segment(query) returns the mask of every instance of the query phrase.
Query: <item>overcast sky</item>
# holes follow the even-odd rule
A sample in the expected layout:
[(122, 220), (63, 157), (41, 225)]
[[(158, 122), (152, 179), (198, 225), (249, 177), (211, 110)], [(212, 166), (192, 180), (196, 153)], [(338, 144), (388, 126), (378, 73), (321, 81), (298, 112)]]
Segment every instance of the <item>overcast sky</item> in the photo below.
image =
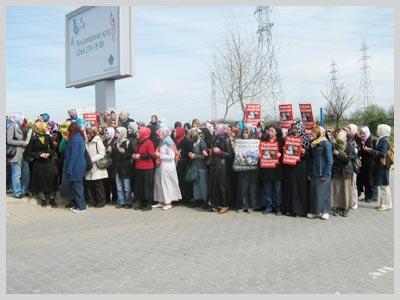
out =
[[(232, 15), (237, 22), (251, 30), (257, 29), (253, 6), (189, 6), (151, 7), (147, 6), (135, 8), (135, 77), (116, 81), (117, 111), (126, 110), (136, 120), (148, 121), (154, 113), (172, 122), (176, 120), (187, 121), (198, 118), (204, 121), (211, 118), (211, 101), (210, 76), (206, 63), (212, 55), (212, 48), (219, 43), (221, 33), (225, 23), (232, 22)], [(285, 102), (294, 104), (296, 115), (298, 103), (312, 103), (315, 113), (325, 104), (320, 91), (325, 90), (328, 83), (332, 59), (337, 63), (337, 78), (354, 94), (359, 94), (361, 45), (364, 37), (370, 48), (368, 54), (371, 58), (371, 80), (376, 103), (386, 108), (394, 104), (394, 9), (387, 6), (338, 7), (332, 6), (274, 6), (271, 17), (273, 25), (273, 39), (280, 47), (278, 68), (281, 76)], [(7, 8), (6, 48), (7, 96), (6, 113), (22, 112), (30, 119), (45, 111), (56, 121), (65, 120), (68, 108), (81, 108), (94, 107), (95, 95), (93, 86), (78, 89), (65, 87), (64, 15), (78, 7), (51, 6), (45, 7), (18, 6)], [(228, 116), (233, 119), (241, 118), (240, 108), (234, 108)], [(218, 106), (217, 117), (223, 117), (223, 106)], [(356, 103), (352, 109), (358, 108)]]

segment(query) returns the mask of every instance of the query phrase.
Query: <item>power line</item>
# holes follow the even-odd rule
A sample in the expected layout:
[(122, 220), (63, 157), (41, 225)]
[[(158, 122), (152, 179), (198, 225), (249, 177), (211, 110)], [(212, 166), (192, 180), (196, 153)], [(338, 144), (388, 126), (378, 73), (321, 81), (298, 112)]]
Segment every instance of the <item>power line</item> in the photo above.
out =
[(367, 55), (367, 51), (369, 48), (366, 43), (365, 39), (363, 39), (362, 46), (360, 50), (361, 54), (361, 59), (360, 57), (361, 65), (361, 73), (360, 86), (359, 88), (360, 92), (359, 99), (362, 100), (364, 112), (368, 106), (373, 103), (374, 97), (374, 96), (372, 92), (372, 85), (369, 70), (370, 67), (368, 63), (371, 57)]

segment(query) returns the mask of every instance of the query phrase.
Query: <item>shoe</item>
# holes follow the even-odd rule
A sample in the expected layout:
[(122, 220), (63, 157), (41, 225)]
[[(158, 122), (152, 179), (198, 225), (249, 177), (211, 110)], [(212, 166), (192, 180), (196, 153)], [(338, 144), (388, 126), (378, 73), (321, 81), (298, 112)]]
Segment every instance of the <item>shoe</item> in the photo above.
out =
[(86, 212), (86, 209), (82, 210), (78, 209), (73, 209), (72, 211), (75, 213), (82, 213)]
[(237, 211), (238, 215), (239, 213), (243, 213), (243, 209), (238, 209)]
[(248, 213), (250, 214), (254, 212), (254, 210), (252, 209), (248, 209), (247, 212)]
[(153, 208), (163, 208), (164, 206), (164, 204), (160, 203), (158, 203), (150, 206)]
[(68, 209), (71, 211), (74, 211), (75, 209), (76, 208), (72, 207)]
[(307, 213), (307, 218), (313, 219), (318, 217), (317, 216), (317, 215), (311, 213)]
[(162, 210), (167, 210), (172, 209), (172, 205), (170, 204), (166, 204), (168, 205), (164, 205), (162, 208)]
[(351, 207), (351, 209), (355, 210), (358, 209), (358, 204), (353, 204)]
[(271, 212), (273, 211), (267, 209), (262, 212), (265, 216), (266, 215), (273, 213)]
[(23, 195), (21, 194), (14, 197), (18, 199), (24, 198), (23, 197)]
[(116, 207), (116, 209), (124, 208), (125, 206), (125, 204), (117, 204)]
[(152, 207), (150, 206), (145, 206), (141, 208), (141, 211), (147, 211), (152, 210)]
[(207, 202), (203, 202), (201, 206), (202, 209), (205, 210), (209, 209), (209, 206)]
[(92, 207), (97, 208), (101, 208), (105, 206), (106, 205), (99, 205), (97, 204)]
[(220, 208), (218, 211), (219, 214), (222, 214), (228, 212), (229, 208), (225, 207), (227, 208)]
[(376, 209), (378, 210), (376, 211), (386, 211), (390, 210), (390, 208), (384, 207), (380, 207)]
[(8, 188), (6, 191), (7, 194), (9, 194), (13, 193), (13, 189), (12, 188)]
[(348, 217), (348, 212), (345, 210), (344, 210), (340, 212), (340, 215), (343, 217)]
[(44, 207), (48, 206), (47, 205), (46, 201), (44, 200), (41, 201), (41, 206)]
[(66, 203), (65, 208), (73, 208), (74, 206), (75, 205), (71, 202), (67, 204)]
[(125, 209), (132, 209), (133, 205), (131, 204), (126, 204), (125, 207)]
[(329, 219), (329, 214), (327, 213), (323, 213), (325, 214), (322, 214), (320, 218), (323, 220), (325, 220)]
[(274, 214), (277, 216), (281, 216), (283, 214), (279, 211)]
[(28, 192), (27, 192), (23, 195), (26, 197), (31, 197), (31, 194)]
[(54, 199), (50, 199), (50, 204), (52, 208), (57, 208), (58, 207), (57, 204), (56, 204)]

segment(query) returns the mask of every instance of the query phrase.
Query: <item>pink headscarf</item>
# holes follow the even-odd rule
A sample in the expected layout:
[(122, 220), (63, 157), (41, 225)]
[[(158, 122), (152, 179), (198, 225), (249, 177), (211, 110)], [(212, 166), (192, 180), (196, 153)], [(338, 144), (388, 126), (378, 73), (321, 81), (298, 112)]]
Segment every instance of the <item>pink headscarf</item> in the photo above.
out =
[(226, 134), (228, 130), (228, 125), (220, 123), (218, 123), (217, 125), (216, 123), (215, 134), (218, 135)]
[(357, 133), (358, 127), (358, 126), (354, 124), (350, 124), (346, 126), (350, 129), (352, 136), (353, 136)]

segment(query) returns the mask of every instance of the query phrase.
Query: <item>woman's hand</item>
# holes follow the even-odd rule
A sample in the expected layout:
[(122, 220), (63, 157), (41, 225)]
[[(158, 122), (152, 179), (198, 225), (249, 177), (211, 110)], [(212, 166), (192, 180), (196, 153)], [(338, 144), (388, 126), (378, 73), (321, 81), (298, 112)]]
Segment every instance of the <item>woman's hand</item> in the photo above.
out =
[(195, 159), (195, 154), (191, 152), (189, 152), (188, 156), (190, 157), (188, 158)]
[(47, 159), (49, 157), (49, 153), (41, 153), (40, 156), (42, 158)]
[(122, 154), (126, 153), (125, 152), (125, 148), (124, 150), (122, 147), (117, 147), (119, 152)]
[(333, 154), (337, 156), (339, 153), (339, 151), (335, 149), (333, 150)]
[(282, 155), (279, 151), (277, 155), (278, 157), (279, 159)]
[(133, 153), (132, 158), (136, 160), (139, 159), (140, 159), (140, 154), (134, 154)]
[(159, 152), (155, 152), (155, 155), (157, 159), (160, 158), (160, 153)]
[(213, 152), (216, 154), (220, 153), (222, 151), (217, 147), (213, 147)]

